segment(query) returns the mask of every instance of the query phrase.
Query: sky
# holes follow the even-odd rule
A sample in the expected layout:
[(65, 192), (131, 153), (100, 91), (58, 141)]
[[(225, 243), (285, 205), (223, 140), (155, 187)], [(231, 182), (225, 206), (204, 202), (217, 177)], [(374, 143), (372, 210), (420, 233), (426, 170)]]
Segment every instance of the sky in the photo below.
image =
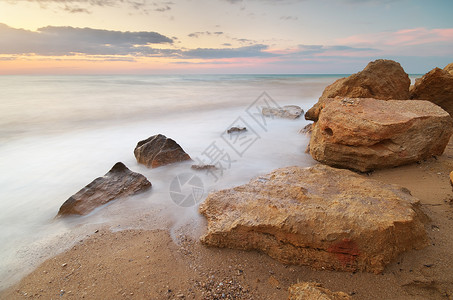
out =
[(435, 67), (443, 67), (453, 61), (453, 0), (193, 0), (0, 0), (0, 74), (207, 74), (211, 73), (222, 74), (346, 74), (358, 72), (369, 62), (381, 58), (397, 60), (411, 75), (425, 73)]

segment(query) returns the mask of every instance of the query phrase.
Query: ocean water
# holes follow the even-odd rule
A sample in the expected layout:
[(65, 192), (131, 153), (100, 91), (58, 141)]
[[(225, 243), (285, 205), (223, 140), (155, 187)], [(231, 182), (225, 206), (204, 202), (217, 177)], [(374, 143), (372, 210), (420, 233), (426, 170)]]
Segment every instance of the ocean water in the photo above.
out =
[[(115, 231), (127, 228), (168, 229), (176, 236), (182, 229), (198, 234), (204, 229), (204, 219), (197, 214), (197, 207), (210, 191), (246, 183), (252, 178), (277, 168), (292, 165), (309, 166), (315, 163), (304, 151), (308, 143), (308, 138), (297, 132), (307, 124), (303, 117), (295, 120), (264, 118), (257, 111), (264, 106), (300, 105), (305, 111), (317, 101), (324, 88), (343, 75), (215, 75), (113, 76), (0, 76), (0, 258), (0, 290), (13, 283), (45, 259), (68, 248), (98, 228), (105, 226)], [(153, 184), (152, 190), (142, 194), (112, 202), (84, 217), (55, 218), (59, 208), (66, 199), (96, 178), (103, 175), (118, 161), (125, 163), (127, 167), (146, 176)], [(215, 172), (195, 172), (190, 169), (191, 161), (153, 169), (138, 165), (132, 152), (137, 142), (159, 133), (176, 140), (195, 161), (218, 164), (221, 168)], [(177, 204), (172, 197), (174, 178), (182, 179), (195, 176), (198, 180), (193, 206)], [(240, 135), (226, 135), (225, 130), (234, 125), (247, 127), (247, 133)], [(192, 186), (186, 186), (179, 192), (184, 195), (192, 191)]]

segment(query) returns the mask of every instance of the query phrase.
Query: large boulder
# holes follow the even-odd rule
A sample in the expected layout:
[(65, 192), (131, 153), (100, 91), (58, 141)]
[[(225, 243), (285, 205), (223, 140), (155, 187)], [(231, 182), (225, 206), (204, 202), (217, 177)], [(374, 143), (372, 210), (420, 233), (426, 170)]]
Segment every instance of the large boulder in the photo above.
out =
[(134, 150), (134, 154), (138, 162), (152, 168), (154, 168), (173, 163), (182, 161), (191, 160), (190, 156), (182, 149), (183, 148), (172, 139), (160, 134), (149, 137), (148, 139), (140, 141), (137, 145)]
[(453, 116), (453, 66), (447, 71), (450, 65), (443, 70), (438, 68), (432, 70), (416, 81), (414, 85), (411, 89), (410, 99), (414, 99), (427, 100), (432, 102), (438, 105), (448, 112), (449, 114)]
[(316, 121), (326, 99), (338, 97), (340, 99), (345, 97), (358, 98), (372, 98), (386, 100), (394, 99), (401, 100), (409, 99), (409, 94), (410, 80), (408, 75), (398, 62), (390, 60), (379, 59), (368, 64), (363, 71), (359, 72), (348, 77), (339, 79), (332, 84), (326, 87), (318, 102), (304, 114), (307, 120)]
[(119, 162), (113, 166), (111, 170), (102, 177), (97, 178), (85, 187), (65, 201), (59, 210), (58, 215), (86, 215), (98, 207), (118, 198), (137, 194), (151, 188), (151, 184), (144, 175), (130, 171), (123, 163)]
[(301, 282), (303, 283), (298, 283), (290, 286), (288, 290), (289, 294), (288, 300), (348, 300), (353, 299), (349, 295), (343, 292), (333, 292), (325, 288), (319, 283), (307, 282)]
[(248, 250), (257, 249), (284, 263), (311, 266), (318, 269), (331, 269), (349, 271), (363, 270), (378, 273), (383, 271), (383, 267), (404, 251), (421, 248), (427, 244), (427, 238), (423, 223), (426, 217), (420, 210), (418, 200), (410, 195), (406, 189), (372, 180), (348, 170), (334, 168), (320, 164), (310, 168), (290, 167), (278, 169), (268, 174), (257, 178), (244, 185), (211, 193), (199, 209), (208, 220), (208, 231), (200, 240), (207, 245)]
[(453, 121), (447, 112), (430, 102), (424, 101), (391, 100), (387, 101), (372, 99), (346, 98), (341, 100), (327, 99), (317, 121), (313, 127), (310, 143), (310, 153), (314, 159), (326, 164), (333, 166), (352, 169), (364, 172), (376, 169), (392, 167), (411, 163), (442, 154), (453, 132)]

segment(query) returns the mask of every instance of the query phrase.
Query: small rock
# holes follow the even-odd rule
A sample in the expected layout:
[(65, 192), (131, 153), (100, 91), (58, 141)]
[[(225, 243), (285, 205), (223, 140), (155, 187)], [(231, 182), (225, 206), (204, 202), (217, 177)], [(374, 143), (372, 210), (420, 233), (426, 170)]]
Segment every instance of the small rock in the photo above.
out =
[(64, 263), (60, 266), (65, 267), (67, 266), (67, 263)]
[(230, 134), (234, 132), (240, 132), (247, 131), (246, 127), (232, 127), (226, 131), (228, 132), (226, 133)]
[(300, 117), (304, 112), (299, 106), (295, 105), (286, 105), (281, 108), (263, 107), (262, 109), (262, 113), (264, 116), (271, 117), (275, 116), (276, 117), (290, 119), (295, 119)]
[(218, 168), (214, 165), (208, 164), (200, 164), (198, 165), (192, 165), (191, 168), (195, 170), (211, 170), (216, 169)]
[(288, 300), (310, 300), (314, 299), (331, 300), (346, 300), (353, 299), (349, 295), (343, 292), (333, 292), (325, 288), (323, 288), (321, 284), (317, 283), (310, 283), (307, 282), (295, 284), (289, 287), (288, 292), (289, 290), (289, 295)]
[(134, 154), (138, 163), (140, 163), (152, 168), (154, 168), (165, 165), (182, 161), (191, 160), (190, 156), (182, 149), (180, 145), (176, 143), (173, 139), (167, 137), (161, 134), (152, 136), (145, 140), (140, 141), (137, 145), (134, 150)]
[(310, 136), (312, 132), (313, 124), (314, 123), (309, 123), (311, 124), (308, 124), (303, 128), (299, 131), (299, 134), (303, 134), (307, 136)]

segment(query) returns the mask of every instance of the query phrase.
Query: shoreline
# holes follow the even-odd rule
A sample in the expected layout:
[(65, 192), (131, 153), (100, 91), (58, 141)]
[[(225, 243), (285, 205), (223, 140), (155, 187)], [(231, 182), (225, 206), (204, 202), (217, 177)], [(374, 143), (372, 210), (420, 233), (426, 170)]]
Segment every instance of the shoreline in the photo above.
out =
[(432, 219), (425, 225), (432, 245), (420, 250), (415, 250), (405, 253), (389, 264), (381, 275), (314, 270), (306, 266), (287, 266), (259, 252), (211, 248), (201, 245), (197, 238), (206, 228), (193, 228), (197, 233), (177, 232), (174, 239), (167, 230), (131, 230), (113, 231), (105, 226), (93, 232), (68, 250), (44, 262), (15, 285), (0, 292), (0, 299), (26, 299), (32, 297), (48, 299), (55, 297), (73, 299), (82, 298), (171, 299), (214, 299), (224, 297), (228, 299), (287, 299), (288, 286), (302, 281), (319, 282), (332, 291), (342, 291), (351, 295), (353, 299), (446, 299), (453, 294), (453, 252), (453, 239), (453, 195), (448, 176), (453, 167), (453, 139), (451, 139), (443, 155), (419, 163), (376, 171), (366, 176), (383, 182), (397, 184), (407, 188), (420, 200), (423, 211)]

